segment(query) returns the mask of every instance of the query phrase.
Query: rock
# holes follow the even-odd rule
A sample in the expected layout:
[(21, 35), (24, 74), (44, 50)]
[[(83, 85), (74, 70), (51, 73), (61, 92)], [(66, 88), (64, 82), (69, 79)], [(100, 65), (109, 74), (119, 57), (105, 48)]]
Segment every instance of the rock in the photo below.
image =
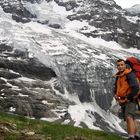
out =
[(58, 29), (62, 28), (61, 27), (61, 25), (57, 24), (49, 24), (48, 26)]
[(12, 13), (12, 18), (18, 22), (22, 22), (24, 23), (29, 22), (31, 18), (35, 18), (36, 16), (31, 14), (31, 13), (26, 9), (21, 1), (7, 1), (5, 5), (5, 1), (3, 0), (1, 0), (0, 5), (3, 9), (4, 11), (4, 12), (8, 13)]

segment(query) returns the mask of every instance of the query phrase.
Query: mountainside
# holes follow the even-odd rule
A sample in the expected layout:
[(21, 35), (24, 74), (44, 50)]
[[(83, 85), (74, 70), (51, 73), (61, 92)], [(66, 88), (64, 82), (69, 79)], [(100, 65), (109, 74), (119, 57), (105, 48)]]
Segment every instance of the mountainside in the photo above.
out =
[(101, 131), (86, 129), (87, 128), (84, 129), (78, 128), (71, 125), (63, 125), (55, 123), (51, 123), (39, 120), (34, 120), (21, 116), (4, 113), (0, 112), (0, 139), (3, 140), (92, 140), (96, 139), (105, 140), (111, 139), (109, 140), (124, 140), (126, 139), (122, 138), (116, 134), (112, 133), (109, 133)]
[(25, 22), (35, 21), (44, 24), (51, 26), (49, 27), (58, 28), (66, 28), (70, 26), (74, 26), (78, 22), (79, 26), (78, 27), (78, 32), (82, 33), (89, 37), (91, 36), (94, 37), (100, 37), (108, 41), (112, 41), (113, 40), (115, 41), (125, 48), (134, 47), (139, 49), (140, 39), (140, 18), (136, 15), (133, 16), (116, 4), (113, 0), (57, 0), (13, 0), (9, 1), (1, 0), (0, 4), (3, 9), (6, 13), (12, 13), (12, 19), (16, 20), (18, 22), (27, 23)]
[(140, 4), (137, 4), (131, 7), (132, 8), (128, 8), (125, 10), (131, 14), (131, 15), (140, 17)]
[(139, 18), (132, 17), (125, 14), (125, 10), (121, 9), (114, 1), (110, 0), (60, 0), (13, 0), (9, 1), (1, 0), (0, 17), (0, 72), (1, 76), (0, 81), (0, 109), (3, 111), (46, 120), (59, 122), (76, 126), (109, 131), (117, 131), (125, 133), (125, 132), (120, 125), (120, 120), (109, 111), (112, 105), (113, 95), (113, 84), (114, 80), (112, 77), (114, 65), (117, 58), (124, 58), (131, 55), (135, 55), (140, 58), (139, 47), (140, 39), (139, 35), (140, 31), (138, 22)]

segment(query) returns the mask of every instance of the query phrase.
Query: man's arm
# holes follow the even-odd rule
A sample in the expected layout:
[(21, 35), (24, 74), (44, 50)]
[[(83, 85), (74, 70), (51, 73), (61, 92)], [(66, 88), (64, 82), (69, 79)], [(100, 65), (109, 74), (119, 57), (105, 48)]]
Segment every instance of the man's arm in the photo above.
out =
[(131, 93), (128, 94), (127, 97), (128, 100), (133, 101), (133, 97), (136, 96), (139, 90), (139, 84), (136, 76), (135, 73), (131, 72), (132, 73), (127, 74), (127, 79), (130, 86), (132, 90)]

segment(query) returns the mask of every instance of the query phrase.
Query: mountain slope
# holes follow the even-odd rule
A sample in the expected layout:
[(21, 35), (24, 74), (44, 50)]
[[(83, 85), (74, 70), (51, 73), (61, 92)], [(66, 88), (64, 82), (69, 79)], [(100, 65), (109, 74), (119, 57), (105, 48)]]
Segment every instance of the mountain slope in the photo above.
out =
[[(74, 26), (75, 23), (76, 25), (76, 21), (79, 22), (79, 27), (78, 32), (80, 32), (89, 37), (89, 36), (96, 37), (100, 37), (106, 40), (106, 41), (110, 41), (114, 40), (115, 41), (125, 48), (134, 47), (139, 49), (140, 36), (139, 21), (139, 17), (135, 16), (133, 16), (124, 10), (119, 6), (112, 0), (93, 0), (95, 1), (89, 0), (66, 0), (68, 1), (58, 0), (21, 0), (7, 1), (1, 0), (0, 4), (4, 11), (12, 14), (12, 19), (17, 20), (15, 21), (24, 23), (32, 21), (39, 22), (39, 23), (47, 25), (54, 28), (67, 28), (70, 26)], [(45, 8), (48, 7), (50, 8)]]
[(111, 140), (122, 140), (124, 139), (112, 133), (107, 133), (100, 131), (95, 131), (88, 129), (83, 129), (74, 127), (70, 125), (62, 125), (54, 123), (50, 123), (42, 121), (36, 120), (31, 120), (23, 117), (11, 115), (10, 114), (0, 113), (0, 139), (13, 140), (51, 140), (71, 140), (91, 140), (95, 139), (106, 140), (110, 139)]
[[(124, 14), (123, 10), (119, 12), (120, 7), (115, 5), (114, 1), (94, 1), (82, 1), (50, 1), (29, 1), (24, 0), (6, 1), (2, 0), (0, 3), (1, 6), (0, 11), (0, 52), (0, 68), (1, 76), (0, 80), (1, 84), (0, 95), (0, 107), (2, 111), (10, 112), (21, 115), (52, 121), (60, 122), (66, 124), (73, 124), (74, 126), (85, 127), (106, 131), (125, 132), (121, 126), (118, 117), (111, 113), (110, 109), (112, 105), (113, 94), (112, 92), (114, 79), (112, 77), (115, 60), (119, 58), (124, 58), (131, 55), (136, 55), (139, 57), (140, 54), (137, 49), (125, 49), (114, 41), (106, 41), (101, 38), (93, 38), (94, 34), (98, 33), (98, 37), (103, 35), (108, 36), (108, 32), (112, 34), (110, 27), (107, 23), (103, 25), (101, 24), (108, 17), (107, 10), (117, 17), (117, 24), (115, 27), (122, 25), (118, 29), (122, 34), (122, 28), (125, 32), (129, 28), (127, 39), (120, 35), (120, 37), (125, 46), (129, 40), (130, 42), (129, 35), (134, 35), (134, 39), (132, 42), (136, 43), (136, 46), (132, 44), (134, 48), (138, 46), (137, 42), (139, 42), (139, 31), (136, 24), (128, 21)], [(121, 20), (125, 20), (123, 24), (128, 23), (127, 25), (118, 24), (119, 16), (121, 16)], [(95, 20), (93, 24), (91, 19), (95, 14), (100, 20)], [(98, 6), (100, 6), (102, 10), (96, 14)], [(91, 16), (88, 21), (83, 14)], [(133, 28), (133, 33), (129, 32), (131, 25)], [(16, 14), (16, 19), (12, 17)], [(135, 34), (137, 29), (137, 36)], [(109, 16), (110, 19), (113, 16)], [(90, 32), (90, 36), (87, 32)]]
[(125, 10), (133, 15), (138, 15), (139, 18), (140, 16), (140, 4), (137, 4), (131, 7), (132, 8), (128, 8)]

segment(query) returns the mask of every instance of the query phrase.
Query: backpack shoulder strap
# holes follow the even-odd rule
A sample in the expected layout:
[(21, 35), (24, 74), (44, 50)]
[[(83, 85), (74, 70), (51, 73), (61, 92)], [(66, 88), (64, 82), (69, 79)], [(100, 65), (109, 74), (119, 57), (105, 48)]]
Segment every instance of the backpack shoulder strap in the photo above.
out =
[(129, 79), (128, 81), (129, 77), (128, 79), (128, 74), (126, 74), (126, 79), (129, 85)]
[[(133, 72), (134, 73), (133, 71), (127, 74), (126, 75), (126, 79), (129, 85), (129, 81), (128, 74), (129, 74)], [(140, 100), (140, 89), (135, 98), (139, 98)], [(140, 88), (140, 83), (137, 77), (136, 76), (139, 86)]]
[[(129, 74), (134, 73), (135, 75), (134, 71), (129, 72), (131, 73), (125, 74), (126, 75), (126, 79), (129, 85)], [(138, 79), (137, 76), (136, 79)]]

